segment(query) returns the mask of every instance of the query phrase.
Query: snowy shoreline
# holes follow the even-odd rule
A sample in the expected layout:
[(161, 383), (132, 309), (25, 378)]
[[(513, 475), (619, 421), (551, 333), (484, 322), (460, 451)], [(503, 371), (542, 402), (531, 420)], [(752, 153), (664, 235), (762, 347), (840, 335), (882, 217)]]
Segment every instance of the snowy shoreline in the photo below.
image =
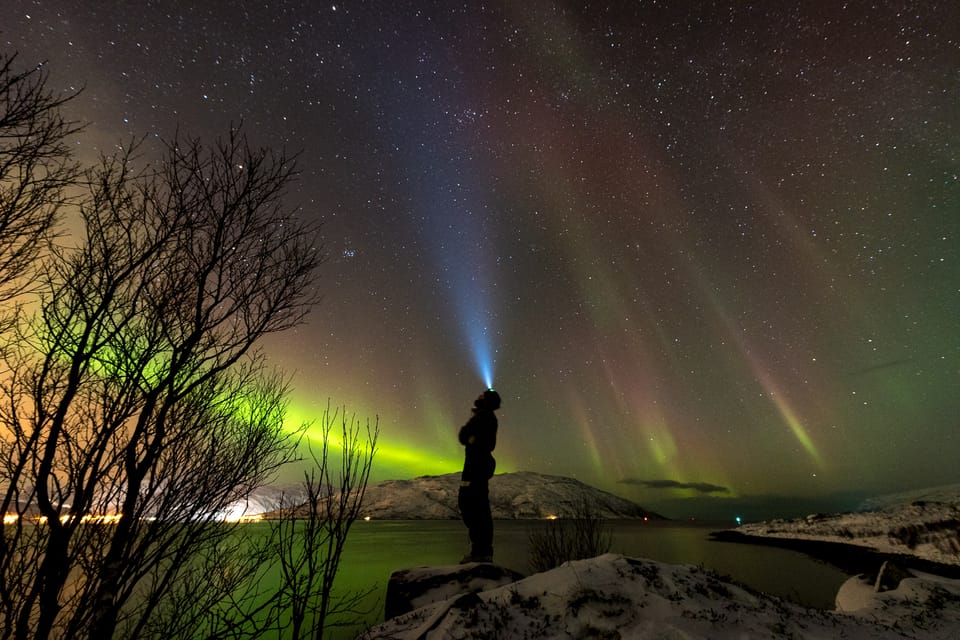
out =
[[(860, 554), (859, 549), (872, 550), (881, 555), (900, 558), (902, 563), (935, 573), (945, 572), (950, 573), (960, 568), (960, 489), (956, 485), (946, 488), (933, 489), (921, 494), (906, 494), (900, 501), (894, 497), (879, 499), (871, 505), (872, 510), (828, 515), (814, 514), (801, 519), (780, 520), (742, 525), (733, 532), (762, 540), (784, 540), (793, 546), (816, 542), (846, 545), (848, 552), (853, 556)], [(926, 563), (931, 563), (928, 570), (920, 567)], [(829, 554), (829, 548), (823, 547)]]
[(784, 535), (764, 535), (733, 530), (721, 530), (710, 533), (711, 539), (715, 541), (742, 544), (770, 546), (797, 551), (833, 566), (850, 575), (875, 573), (884, 561), (892, 560), (903, 566), (920, 571), (953, 579), (960, 579), (960, 565), (935, 561), (914, 554), (893, 552), (888, 550), (880, 550), (860, 544), (813, 538), (788, 537)]
[[(569, 563), (511, 584), (446, 598), (384, 622), (361, 636), (368, 639), (463, 638), (515, 637), (536, 640), (551, 638), (626, 638), (634, 640), (674, 637), (710, 640), (760, 637), (880, 639), (907, 638), (936, 640), (960, 637), (960, 493), (955, 486), (878, 502), (871, 511), (830, 515), (817, 514), (791, 521), (776, 520), (712, 532), (713, 541), (772, 546), (794, 550), (836, 567), (851, 576), (837, 591), (834, 610), (811, 609), (754, 590), (693, 565), (677, 565), (613, 554)], [(440, 576), (449, 568), (435, 567)]]

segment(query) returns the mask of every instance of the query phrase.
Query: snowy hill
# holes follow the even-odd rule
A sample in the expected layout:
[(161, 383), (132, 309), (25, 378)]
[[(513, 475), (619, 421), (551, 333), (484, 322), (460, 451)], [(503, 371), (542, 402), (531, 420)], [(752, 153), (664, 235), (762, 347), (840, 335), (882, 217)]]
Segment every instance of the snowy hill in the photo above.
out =
[(770, 538), (835, 542), (866, 547), (884, 553), (905, 555), (943, 564), (960, 565), (960, 484), (870, 499), (862, 512), (829, 515), (817, 514), (794, 520), (778, 520), (741, 526), (735, 531), (745, 535)]
[(960, 634), (960, 582), (926, 576), (907, 578), (895, 591), (863, 594), (856, 604), (835, 612), (808, 609), (734, 585), (695, 566), (681, 566), (608, 554), (597, 558), (570, 562), (558, 568), (507, 585), (430, 604), (381, 624), (360, 637), (369, 639), (466, 638), (628, 638), (634, 640), (661, 638), (717, 639), (774, 638), (834, 639), (955, 638)]
[(960, 483), (914, 490), (875, 497), (865, 500), (858, 510), (859, 512), (872, 511), (878, 511), (886, 508), (901, 507), (917, 502), (957, 504), (960, 500)]
[(298, 484), (283, 486), (266, 486), (258, 487), (245, 498), (231, 505), (224, 511), (223, 516), (229, 520), (237, 520), (243, 518), (253, 518), (273, 512), (283, 506), (302, 504), (306, 501), (306, 495), (304, 489)]
[[(526, 472), (498, 474), (490, 482), (491, 515), (496, 519), (532, 519), (572, 515), (585, 499), (598, 516), (609, 519), (640, 518), (662, 519), (658, 515), (647, 511), (633, 502), (569, 478)], [(363, 503), (361, 515), (373, 519), (402, 519), (407, 520), (458, 519), (457, 501), (460, 479), (459, 473), (438, 476), (427, 476), (406, 480), (385, 481), (368, 487)]]

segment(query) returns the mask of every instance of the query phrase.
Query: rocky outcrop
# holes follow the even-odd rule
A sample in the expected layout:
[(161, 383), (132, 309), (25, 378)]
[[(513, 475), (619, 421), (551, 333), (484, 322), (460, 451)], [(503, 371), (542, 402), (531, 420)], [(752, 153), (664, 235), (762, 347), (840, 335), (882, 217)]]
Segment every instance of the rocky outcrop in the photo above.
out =
[[(752, 591), (692, 565), (675, 565), (654, 561), (608, 554), (595, 558), (568, 562), (556, 569), (476, 593), (470, 591), (442, 599), (448, 592), (440, 592), (436, 601), (385, 621), (364, 633), (365, 640), (417, 640), (433, 638), (551, 640), (557, 638), (797, 638), (827, 640), (844, 637), (884, 640), (960, 638), (960, 582), (933, 576), (902, 579), (897, 589), (877, 593), (871, 584), (862, 583), (864, 592), (855, 593), (858, 602), (838, 601), (839, 612), (811, 609)], [(437, 568), (429, 571), (441, 575), (451, 567)]]
[(472, 563), (461, 565), (413, 568), (396, 571), (390, 577), (388, 584), (385, 605), (385, 621), (397, 616), (437, 602), (445, 601), (458, 596), (470, 595), (515, 582), (525, 576), (512, 570), (486, 563)]
[(889, 591), (897, 589), (902, 581), (907, 578), (914, 577), (914, 573), (898, 564), (890, 560), (885, 560), (881, 566), (877, 575), (874, 581), (874, 591), (877, 592)]

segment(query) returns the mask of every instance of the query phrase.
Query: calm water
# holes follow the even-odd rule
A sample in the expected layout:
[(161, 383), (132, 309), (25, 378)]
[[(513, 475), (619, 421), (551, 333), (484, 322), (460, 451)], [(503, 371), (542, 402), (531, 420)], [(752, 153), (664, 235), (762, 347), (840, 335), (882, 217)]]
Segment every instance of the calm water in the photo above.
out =
[[(678, 564), (701, 565), (755, 589), (811, 607), (833, 608), (835, 594), (847, 576), (834, 568), (797, 552), (778, 548), (719, 542), (709, 540), (709, 533), (724, 527), (667, 523), (646, 523), (629, 521), (612, 523), (612, 552)], [(374, 521), (356, 523), (352, 529), (337, 582), (337, 590), (375, 587), (376, 609), (369, 622), (374, 623), (382, 620), (382, 606), (388, 578), (393, 571), (404, 568), (456, 564), (467, 549), (466, 530), (459, 521)], [(497, 521), (495, 525), (495, 562), (525, 574), (530, 574), (528, 562), (529, 537), (532, 527), (544, 525), (536, 521)], [(354, 633), (345, 632), (335, 637), (350, 638)]]

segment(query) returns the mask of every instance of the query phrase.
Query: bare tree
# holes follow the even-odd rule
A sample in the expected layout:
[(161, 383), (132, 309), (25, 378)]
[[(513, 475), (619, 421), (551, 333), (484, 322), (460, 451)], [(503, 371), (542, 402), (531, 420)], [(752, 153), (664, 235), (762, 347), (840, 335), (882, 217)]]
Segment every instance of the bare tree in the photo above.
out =
[[(80, 129), (78, 125), (63, 118), (59, 109), (77, 94), (58, 95), (47, 88), (48, 77), (42, 66), (20, 71), (15, 54), (0, 53), (0, 337), (0, 353), (15, 356), (9, 348), (19, 311), (18, 296), (29, 290), (37, 257), (42, 255), (52, 234), (60, 208), (67, 201), (66, 192), (80, 174), (70, 156), (66, 138)], [(22, 581), (1, 576), (24, 576), (40, 559), (34, 552), (39, 546), (31, 544), (20, 550), (16, 541), (37, 541), (46, 534), (38, 529), (24, 529), (19, 518), (13, 523), (4, 523), (0, 540), (0, 628), (6, 637), (12, 628), (14, 604)], [(0, 513), (24, 515), (33, 490), (11, 481), (22, 474), (29, 458), (23, 457), (25, 442), (16, 431), (19, 420), (19, 409), (0, 412), (0, 435), (3, 439), (0, 449)], [(5, 400), (12, 400), (12, 389), (4, 388)], [(12, 377), (16, 372), (4, 371), (3, 378)]]
[[(289, 612), (289, 627), (282, 621), (278, 628), (282, 632), (288, 629), (291, 640), (321, 639), (325, 630), (335, 618), (347, 618), (336, 622), (352, 625), (365, 612), (358, 608), (369, 592), (334, 595), (333, 586), (349, 531), (358, 517), (372, 467), (378, 433), (378, 425), (361, 427), (355, 416), (347, 417), (346, 412), (331, 411), (329, 405), (323, 416), (322, 431), (322, 445), (319, 453), (310, 448), (314, 467), (306, 472), (302, 485), (307, 500), (294, 508), (280, 509), (275, 547), (281, 573), (280, 587), (277, 594), (279, 610)], [(330, 459), (330, 442), (339, 421), (340, 464), (335, 468)]]
[(78, 170), (69, 153), (66, 138), (80, 129), (77, 123), (65, 120), (61, 114), (61, 107), (75, 97), (76, 93), (59, 95), (47, 89), (48, 76), (41, 66), (23, 71), (16, 69), (16, 55), (0, 53), (0, 304), (6, 304), (29, 286), (30, 278), (26, 277), (44, 247), (48, 235), (54, 226), (59, 209), (66, 199), (65, 191), (77, 178)]
[[(336, 598), (331, 592), (348, 531), (355, 520), (372, 465), (378, 429), (335, 412), (324, 415), (324, 444), (305, 480), (306, 509), (265, 526), (265, 537), (248, 536), (220, 517), (226, 507), (242, 499), (294, 457), (304, 429), (290, 433), (284, 427), (287, 387), (255, 347), (260, 337), (296, 326), (318, 298), (312, 282), (321, 258), (313, 227), (297, 221), (281, 204), (281, 195), (295, 175), (294, 158), (249, 147), (237, 130), (211, 147), (180, 137), (167, 146), (156, 168), (135, 169), (139, 161), (128, 151), (103, 159), (100, 167), (81, 176), (64, 140), (79, 128), (61, 117), (58, 110), (74, 96), (50, 93), (42, 67), (17, 73), (14, 56), (0, 56), (0, 304), (30, 293), (36, 311), (30, 318), (10, 313), (0, 328), (0, 353), (7, 371), (0, 381), (0, 504), (10, 518), (0, 532), (0, 638), (138, 638), (163, 637), (254, 638), (280, 631), (297, 638), (320, 637), (332, 616), (349, 611), (359, 596)], [(78, 205), (85, 232), (78, 242), (62, 247), (50, 243), (59, 210), (67, 203)], [(328, 457), (339, 417), (342, 454), (338, 472)], [(276, 573), (283, 577), (275, 587), (264, 587)]]
[[(374, 457), (378, 435), (377, 423), (364, 425), (344, 409), (330, 410), (329, 405), (322, 418), (319, 449), (310, 446), (304, 478), (297, 490), (283, 495), (263, 523), (244, 525), (243, 535), (228, 537), (193, 563), (192, 568), (183, 570), (165, 609), (131, 637), (184, 637), (237, 640), (262, 637), (297, 640), (318, 639), (331, 627), (357, 625), (369, 611), (362, 605), (374, 589), (334, 592), (334, 583), (350, 529), (358, 517)], [(339, 448), (339, 456), (330, 453)]]
[[(17, 524), (0, 551), (0, 568), (31, 569), (18, 576), (0, 575), (8, 637), (45, 639), (52, 636), (110, 638), (118, 631), (136, 638), (198, 554), (229, 535), (229, 530), (211, 523), (216, 513), (266, 480), (292, 454), (296, 440), (283, 429), (286, 387), (268, 372), (255, 344), (264, 335), (296, 326), (316, 300), (313, 277), (322, 255), (314, 242), (314, 228), (299, 222), (282, 206), (281, 196), (295, 174), (293, 158), (248, 146), (243, 136), (235, 131), (209, 149), (196, 140), (177, 139), (168, 146), (157, 170), (134, 171), (130, 153), (107, 159), (90, 178), (90, 194), (81, 207), (86, 234), (78, 247), (56, 249), (43, 265), (39, 284), (40, 310), (27, 328), (19, 328), (7, 358), (12, 374), (3, 386), (6, 403), (1, 417), (9, 432), (1, 472), (4, 504), (32, 504), (46, 524), (35, 527)], [(113, 526), (89, 526), (90, 515), (117, 512)]]

